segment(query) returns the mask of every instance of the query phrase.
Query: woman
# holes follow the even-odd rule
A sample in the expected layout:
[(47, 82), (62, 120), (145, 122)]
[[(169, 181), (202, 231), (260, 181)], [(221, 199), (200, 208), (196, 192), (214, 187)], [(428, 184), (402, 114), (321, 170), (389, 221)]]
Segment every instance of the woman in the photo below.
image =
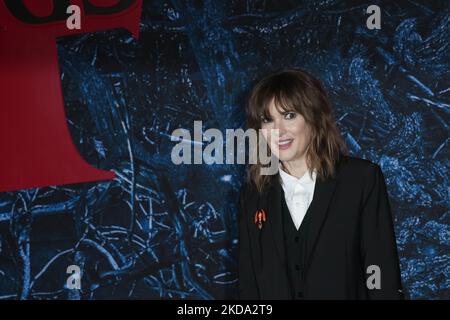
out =
[(324, 89), (319, 81), (304, 71), (293, 69), (288, 69), (269, 75), (256, 84), (251, 92), (247, 112), (247, 124), (249, 128), (262, 129), (268, 148), (279, 161), (280, 167), (276, 175), (261, 175), (262, 163), (250, 164), (247, 181), (241, 191), (239, 203), (239, 291), (241, 299), (403, 299), (396, 244), (389, 201), (383, 174), (379, 166), (369, 161), (348, 156), (346, 147), (333, 119), (331, 107)]

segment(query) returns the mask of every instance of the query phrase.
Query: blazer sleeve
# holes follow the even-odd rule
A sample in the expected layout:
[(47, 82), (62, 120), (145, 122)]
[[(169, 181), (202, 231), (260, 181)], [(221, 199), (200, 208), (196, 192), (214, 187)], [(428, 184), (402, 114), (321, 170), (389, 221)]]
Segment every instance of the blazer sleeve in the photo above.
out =
[[(371, 163), (371, 168), (364, 192), (366, 196), (363, 205), (361, 215), (361, 249), (364, 266), (364, 270), (367, 294), (369, 299), (404, 299), (401, 282), (401, 277), (396, 242), (390, 205), (384, 176), (380, 168), (377, 164)], [(373, 285), (374, 275), (379, 267), (379, 287)], [(370, 288), (368, 285), (368, 281), (373, 284)]]
[(253, 267), (252, 265), (251, 252), (247, 222), (248, 219), (245, 216), (246, 212), (244, 203), (245, 199), (244, 187), (239, 196), (238, 213), (239, 237), (238, 275), (239, 279), (238, 281), (239, 299), (254, 300), (260, 299)]

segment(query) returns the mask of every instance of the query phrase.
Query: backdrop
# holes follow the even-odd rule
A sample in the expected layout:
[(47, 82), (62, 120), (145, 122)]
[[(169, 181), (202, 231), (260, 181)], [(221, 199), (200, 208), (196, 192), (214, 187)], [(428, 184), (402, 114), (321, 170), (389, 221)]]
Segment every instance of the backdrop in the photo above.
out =
[[(123, 29), (61, 37), (58, 41), (58, 55), (67, 123), (75, 146), (84, 159), (95, 167), (116, 172), (115, 180), (38, 188), (0, 193), (0, 299), (103, 299), (107, 298), (158, 299), (229, 299), (237, 297), (237, 196), (244, 177), (244, 165), (174, 165), (169, 157), (176, 142), (170, 140), (173, 129), (184, 128), (193, 133), (194, 120), (202, 120), (204, 128), (232, 129), (244, 127), (244, 109), (248, 92), (257, 79), (275, 69), (290, 66), (303, 68), (322, 80), (329, 92), (338, 125), (353, 155), (379, 163), (386, 178), (394, 217), (404, 290), (411, 299), (450, 299), (449, 152), (450, 93), (449, 56), (450, 5), (448, 1), (308, 1), (268, 0), (192, 1), (173, 0), (169, 1), (143, 1), (139, 40)], [(381, 29), (370, 30), (366, 25), (368, 5), (381, 7)], [(81, 271), (81, 290), (69, 289), (66, 284), (69, 265), (78, 265)]]

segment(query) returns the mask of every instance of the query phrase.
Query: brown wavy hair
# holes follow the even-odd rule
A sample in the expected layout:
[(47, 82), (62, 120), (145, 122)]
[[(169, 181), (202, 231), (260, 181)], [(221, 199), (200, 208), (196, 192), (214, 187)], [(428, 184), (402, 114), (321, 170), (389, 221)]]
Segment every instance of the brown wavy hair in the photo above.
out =
[[(340, 159), (342, 155), (348, 155), (348, 148), (338, 129), (334, 119), (331, 104), (328, 98), (326, 91), (320, 81), (305, 71), (294, 68), (288, 68), (273, 73), (260, 80), (251, 90), (246, 111), (247, 117), (247, 127), (257, 130), (261, 129), (262, 117), (270, 118), (269, 107), (272, 99), (277, 109), (285, 111), (296, 112), (303, 116), (311, 131), (311, 138), (307, 147), (306, 156), (306, 162), (309, 169), (316, 169), (318, 178), (323, 179), (335, 175), (335, 166)], [(260, 171), (263, 166), (256, 156), (257, 163), (249, 165), (247, 173), (247, 181), (254, 184), (259, 193), (279, 175), (261, 175)], [(250, 152), (257, 152), (256, 149)]]

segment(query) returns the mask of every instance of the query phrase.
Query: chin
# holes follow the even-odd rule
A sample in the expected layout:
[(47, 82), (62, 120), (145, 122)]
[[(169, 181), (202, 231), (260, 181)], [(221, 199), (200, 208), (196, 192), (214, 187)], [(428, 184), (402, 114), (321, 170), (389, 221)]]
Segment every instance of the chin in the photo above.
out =
[(295, 156), (295, 154), (290, 153), (292, 152), (287, 152), (281, 151), (279, 153), (279, 160), (282, 161), (290, 161), (294, 160)]

